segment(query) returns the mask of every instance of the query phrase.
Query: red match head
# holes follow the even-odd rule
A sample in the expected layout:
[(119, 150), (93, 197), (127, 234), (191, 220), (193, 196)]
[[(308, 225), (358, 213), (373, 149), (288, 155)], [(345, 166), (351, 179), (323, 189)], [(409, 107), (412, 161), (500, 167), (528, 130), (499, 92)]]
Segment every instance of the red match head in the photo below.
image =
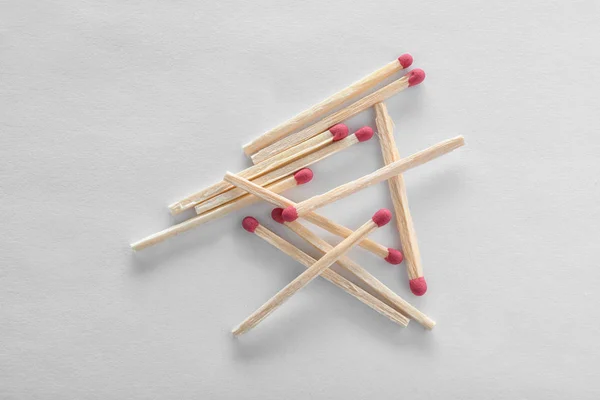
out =
[(400, 264), (403, 260), (403, 253), (400, 251), (396, 249), (390, 248), (388, 248), (388, 256), (384, 259), (389, 263), (395, 265)]
[(411, 87), (420, 84), (425, 78), (425, 73), (422, 69), (418, 69), (418, 68), (411, 71), (407, 74), (408, 78), (409, 87)]
[(387, 209), (381, 209), (375, 213), (372, 218), (373, 222), (380, 227), (385, 225), (390, 222), (390, 221), (392, 217), (392, 213)]
[(333, 137), (333, 142), (338, 141), (343, 139), (347, 137), (349, 132), (349, 131), (348, 127), (344, 124), (337, 124), (330, 128), (329, 130)]
[(418, 278), (410, 280), (409, 284), (412, 293), (417, 296), (421, 296), (425, 294), (427, 290), (427, 284), (424, 278), (425, 277), (418, 277)]
[(361, 142), (367, 141), (372, 138), (374, 133), (372, 128), (367, 126), (365, 126), (356, 131), (355, 134), (356, 138)]
[(254, 217), (248, 216), (243, 219), (242, 223), (242, 227), (247, 231), (251, 233), (253, 233), (258, 226), (259, 226), (259, 223)]
[(297, 209), (293, 206), (289, 206), (282, 211), (282, 217), (284, 221), (289, 222), (295, 221), (298, 217)]
[(304, 168), (294, 173), (294, 177), (298, 185), (301, 185), (307, 183), (311, 181), (313, 177), (313, 173), (311, 169), (307, 168)]
[(402, 67), (405, 69), (411, 66), (413, 62), (413, 58), (410, 54), (406, 53), (397, 58)]
[(281, 208), (277, 207), (279, 208), (274, 208), (271, 213), (271, 215), (272, 219), (281, 224), (282, 224), (285, 222), (282, 215), (283, 211), (283, 208)]

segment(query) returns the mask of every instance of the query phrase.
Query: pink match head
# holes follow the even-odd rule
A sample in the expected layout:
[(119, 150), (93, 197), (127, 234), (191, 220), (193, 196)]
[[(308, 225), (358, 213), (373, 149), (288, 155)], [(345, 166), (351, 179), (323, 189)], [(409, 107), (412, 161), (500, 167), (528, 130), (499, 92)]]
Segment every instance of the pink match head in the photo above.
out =
[(418, 69), (418, 68), (411, 71), (406, 75), (408, 75), (408, 79), (409, 87), (411, 87), (420, 84), (425, 78), (425, 72), (421, 69)]
[(347, 137), (349, 132), (349, 131), (348, 127), (344, 124), (337, 124), (332, 127), (329, 130), (333, 137), (333, 142), (338, 141), (343, 139)]
[(392, 213), (387, 209), (381, 209), (375, 213), (372, 218), (373, 222), (380, 227), (385, 225), (390, 222), (390, 221), (392, 217)]
[(402, 67), (405, 69), (411, 66), (413, 62), (413, 58), (410, 54), (406, 53), (397, 58)]
[(274, 208), (271, 213), (271, 215), (272, 219), (281, 224), (282, 224), (285, 222), (282, 215), (283, 211), (283, 208), (281, 208), (277, 207), (279, 208)]
[(253, 233), (258, 226), (259, 226), (259, 223), (254, 217), (248, 216), (243, 219), (242, 223), (242, 227), (247, 231), (251, 233)]
[(313, 173), (311, 169), (307, 168), (304, 168), (294, 173), (294, 177), (298, 185), (301, 185), (307, 183), (311, 181), (313, 177)]
[(368, 126), (364, 126), (357, 131), (355, 133), (356, 138), (361, 142), (367, 141), (372, 138), (374, 133), (372, 128)]
[(425, 277), (418, 277), (418, 278), (410, 280), (409, 284), (412, 293), (417, 296), (421, 296), (425, 294), (427, 290), (427, 284), (424, 278)]
[(295, 221), (298, 217), (297, 209), (293, 206), (289, 206), (282, 211), (282, 217), (284, 221), (289, 222)]
[(384, 259), (389, 263), (395, 265), (400, 264), (403, 260), (403, 253), (400, 251), (396, 249), (390, 248), (388, 248), (388, 256)]

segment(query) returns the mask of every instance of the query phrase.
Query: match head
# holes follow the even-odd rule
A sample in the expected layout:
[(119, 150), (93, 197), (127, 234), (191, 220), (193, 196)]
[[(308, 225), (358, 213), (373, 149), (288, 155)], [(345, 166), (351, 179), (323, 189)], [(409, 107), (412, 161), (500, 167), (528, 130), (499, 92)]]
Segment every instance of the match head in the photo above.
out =
[(294, 178), (299, 186), (300, 185), (307, 183), (311, 181), (313, 177), (313, 173), (311, 169), (307, 168), (304, 168), (294, 173)]
[(402, 67), (405, 69), (411, 66), (413, 62), (413, 58), (410, 54), (406, 53), (397, 58)]
[(248, 216), (243, 219), (242, 223), (242, 227), (247, 231), (251, 233), (253, 233), (259, 225), (259, 223), (254, 217)]
[(418, 277), (418, 278), (410, 280), (409, 282), (410, 288), (412, 293), (417, 296), (421, 296), (425, 294), (427, 290), (427, 284), (424, 278), (425, 277)]
[(409, 87), (415, 86), (421, 83), (425, 78), (425, 73), (422, 69), (418, 69), (418, 68), (411, 71), (407, 74), (408, 78)]
[(348, 127), (344, 124), (337, 124), (330, 128), (329, 129), (329, 130), (333, 137), (333, 142), (338, 141), (343, 139), (347, 137), (349, 132), (349, 131)]
[(392, 213), (387, 209), (381, 209), (375, 213), (372, 218), (373, 222), (379, 227), (381, 227), (389, 223), (392, 217)]
[(282, 217), (284, 221), (289, 222), (295, 221), (298, 217), (297, 209), (293, 206), (289, 206), (282, 211)]
[(388, 256), (384, 259), (389, 263), (395, 265), (402, 263), (404, 257), (402, 252), (396, 249), (390, 248), (388, 248)]
[(279, 208), (274, 208), (271, 213), (271, 215), (272, 219), (281, 224), (282, 224), (285, 222), (282, 215), (283, 211), (283, 208), (277, 207)]
[(372, 128), (368, 126), (364, 126), (357, 131), (355, 133), (356, 138), (361, 142), (367, 141), (372, 138), (374, 133)]

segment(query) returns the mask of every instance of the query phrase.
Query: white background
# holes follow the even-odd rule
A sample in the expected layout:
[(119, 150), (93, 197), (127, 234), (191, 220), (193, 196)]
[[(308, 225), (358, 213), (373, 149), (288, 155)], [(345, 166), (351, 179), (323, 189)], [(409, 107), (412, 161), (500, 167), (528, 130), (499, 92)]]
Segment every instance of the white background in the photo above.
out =
[[(598, 398), (598, 283), (600, 136), (598, 117), (600, 73), (600, 4), (596, 1), (555, 2), (539, 1), (379, 1), (68, 1), (0, 1), (0, 210), (3, 235), (0, 250), (0, 399), (338, 399), (363, 398), (526, 399)], [(174, 223), (165, 206), (250, 164), (240, 149), (244, 143), (404, 53), (409, 51), (427, 74), (425, 82), (388, 100), (400, 153), (404, 156), (461, 133), (467, 146), (404, 175), (430, 292), (420, 299), (409, 293), (404, 266), (392, 266), (359, 248), (350, 256), (439, 323), (430, 333), (413, 322), (404, 330), (319, 278), (248, 334), (236, 340), (228, 332), (304, 268), (240, 227), (241, 218), (249, 214), (314, 255), (299, 239), (268, 219), (271, 206), (259, 204), (134, 255), (128, 244)], [(314, 165), (315, 181), (286, 195), (300, 201), (373, 171), (383, 165), (376, 138)], [(387, 185), (381, 183), (320, 211), (348, 227), (358, 227), (380, 207), (391, 207)], [(397, 234), (391, 225), (371, 236), (386, 245), (398, 246)], [(375, 126), (371, 109), (346, 122), (353, 131), (365, 124)]]

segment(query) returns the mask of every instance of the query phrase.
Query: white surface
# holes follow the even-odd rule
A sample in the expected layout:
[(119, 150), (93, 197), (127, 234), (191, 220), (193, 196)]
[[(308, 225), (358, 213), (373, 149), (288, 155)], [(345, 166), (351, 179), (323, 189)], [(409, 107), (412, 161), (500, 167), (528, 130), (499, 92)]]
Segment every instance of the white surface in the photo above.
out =
[[(598, 2), (505, 1), (496, 6), (480, 1), (428, 2), (358, 2), (198, 1), (104, 2), (12, 0), (0, 2), (0, 207), (3, 235), (0, 251), (0, 399), (295, 399), (392, 398), (497, 399), (504, 398), (598, 398), (598, 260), (600, 174)], [(405, 175), (430, 292), (421, 299), (410, 295), (404, 269), (386, 264), (359, 248), (350, 254), (367, 269), (438, 322), (434, 331), (427, 332), (414, 322), (404, 331), (320, 278), (309, 285), (253, 331), (236, 341), (228, 331), (304, 269), (240, 227), (241, 218), (249, 213), (300, 245), (301, 241), (268, 219), (269, 205), (258, 205), (134, 255), (128, 244), (171, 224), (166, 205), (249, 164), (240, 145), (409, 50), (428, 75), (424, 84), (388, 101), (401, 154), (407, 155), (457, 134), (465, 135), (468, 146)], [(315, 181), (287, 195), (298, 201), (375, 170), (383, 164), (376, 139), (315, 165)], [(320, 210), (338, 222), (356, 228), (381, 206), (390, 206), (387, 185), (381, 184)], [(393, 247), (399, 241), (390, 225), (372, 237)], [(371, 110), (349, 121), (351, 129), (374, 123)]]

